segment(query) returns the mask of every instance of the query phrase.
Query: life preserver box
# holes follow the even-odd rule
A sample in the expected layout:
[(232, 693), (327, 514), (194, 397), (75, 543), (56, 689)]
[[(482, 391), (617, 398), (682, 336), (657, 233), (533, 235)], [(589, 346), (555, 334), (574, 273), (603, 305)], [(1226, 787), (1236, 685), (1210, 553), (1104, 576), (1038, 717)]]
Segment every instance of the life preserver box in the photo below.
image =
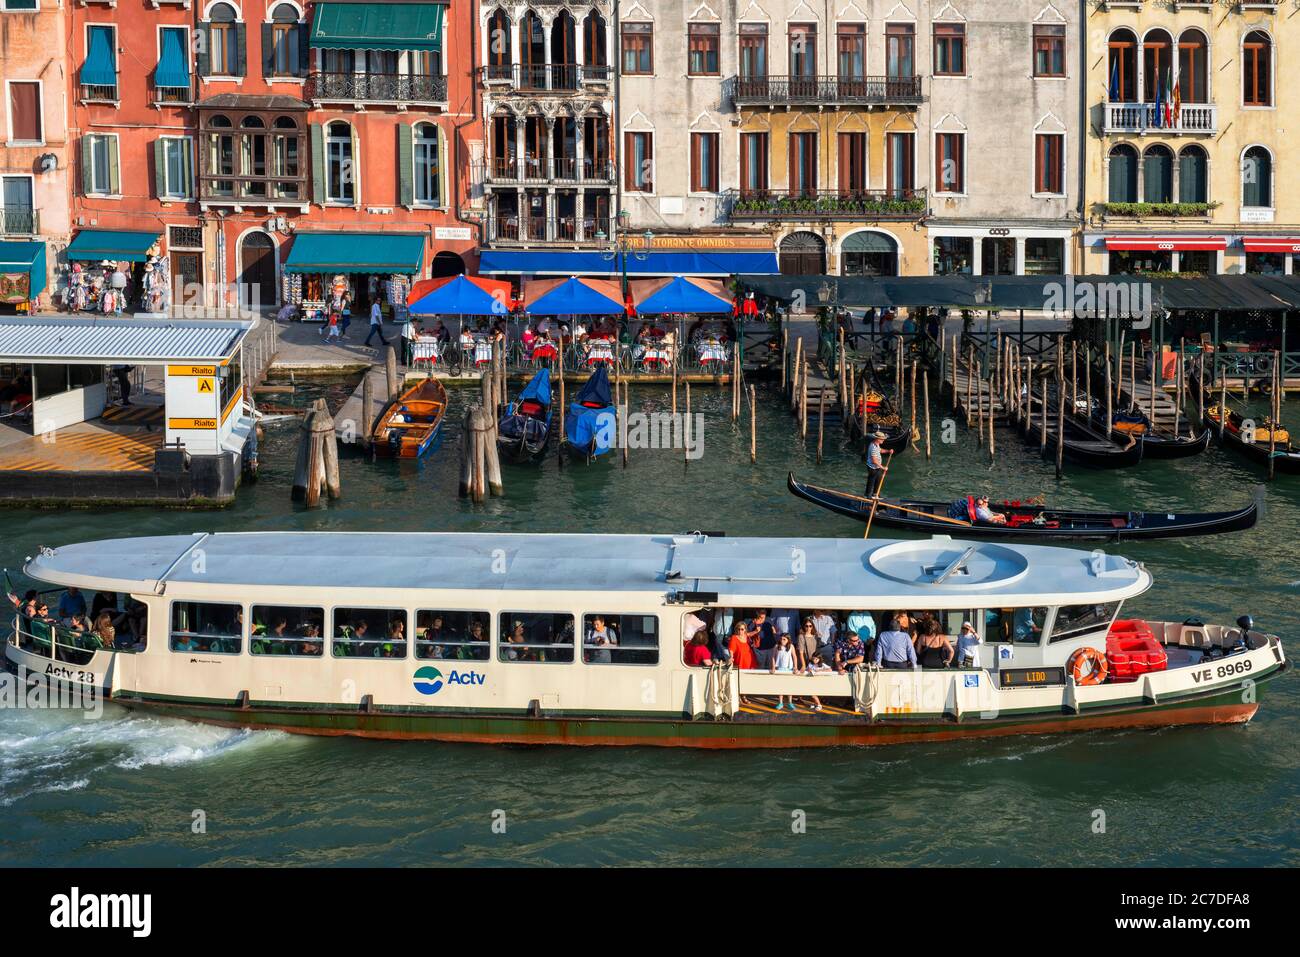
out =
[(1067, 666), (1076, 684), (1080, 686), (1087, 686), (1098, 685), (1105, 681), (1109, 670), (1107, 659), (1101, 651), (1091, 647), (1084, 647), (1076, 650), (1067, 661)]

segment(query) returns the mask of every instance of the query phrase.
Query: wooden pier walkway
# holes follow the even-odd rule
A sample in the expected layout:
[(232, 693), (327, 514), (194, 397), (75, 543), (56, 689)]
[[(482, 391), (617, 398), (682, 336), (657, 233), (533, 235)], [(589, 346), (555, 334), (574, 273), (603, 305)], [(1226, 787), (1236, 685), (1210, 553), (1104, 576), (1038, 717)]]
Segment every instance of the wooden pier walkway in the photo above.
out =
[[(991, 414), (994, 419), (1004, 419), (1007, 415), (1007, 411), (1001, 398), (996, 393), (992, 383), (971, 373), (967, 362), (963, 359), (955, 365), (950, 359), (946, 365), (944, 385), (951, 390), (955, 403), (967, 417), (976, 415), (980, 407), (985, 410), (985, 415)], [(968, 394), (970, 409), (967, 410)]]
[[(1183, 428), (1187, 428), (1188, 418), (1185, 410), (1179, 417), (1176, 400), (1167, 390), (1174, 387), (1174, 383), (1168, 382), (1158, 389), (1148, 380), (1138, 379), (1133, 381), (1133, 360), (1129, 357), (1122, 359), (1120, 391), (1124, 401), (1136, 404), (1141, 412), (1151, 418), (1158, 429), (1173, 431), (1176, 418)], [(1138, 374), (1146, 375), (1144, 368), (1138, 368)], [(1097, 380), (1094, 376), (1094, 389)]]

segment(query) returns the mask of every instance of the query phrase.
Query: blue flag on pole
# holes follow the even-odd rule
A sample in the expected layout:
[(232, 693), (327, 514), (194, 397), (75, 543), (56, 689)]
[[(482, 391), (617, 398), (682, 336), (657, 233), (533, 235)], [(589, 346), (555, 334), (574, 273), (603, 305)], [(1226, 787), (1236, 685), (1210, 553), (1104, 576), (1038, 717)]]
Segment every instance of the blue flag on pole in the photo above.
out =
[(1112, 61), (1112, 68), (1110, 80), (1109, 95), (1108, 97), (1111, 102), (1118, 102), (1120, 98), (1118, 63), (1118, 57)]

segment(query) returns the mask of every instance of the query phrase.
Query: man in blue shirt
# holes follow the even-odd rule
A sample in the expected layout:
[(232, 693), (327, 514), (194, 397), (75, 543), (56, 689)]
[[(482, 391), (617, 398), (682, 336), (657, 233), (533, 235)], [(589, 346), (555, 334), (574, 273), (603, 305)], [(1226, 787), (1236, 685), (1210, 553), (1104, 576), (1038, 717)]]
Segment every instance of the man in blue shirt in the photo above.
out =
[(834, 643), (834, 653), (835, 669), (838, 673), (843, 674), (848, 671), (855, 671), (865, 662), (866, 648), (861, 639), (856, 633), (851, 633)]
[(917, 656), (910, 636), (905, 632), (897, 630), (897, 621), (891, 620), (887, 629), (878, 636), (871, 661), (886, 669), (911, 669), (917, 667)]
[(67, 620), (77, 616), (84, 616), (87, 612), (86, 600), (76, 587), (69, 586), (59, 601), (58, 608), (58, 617), (63, 620)]

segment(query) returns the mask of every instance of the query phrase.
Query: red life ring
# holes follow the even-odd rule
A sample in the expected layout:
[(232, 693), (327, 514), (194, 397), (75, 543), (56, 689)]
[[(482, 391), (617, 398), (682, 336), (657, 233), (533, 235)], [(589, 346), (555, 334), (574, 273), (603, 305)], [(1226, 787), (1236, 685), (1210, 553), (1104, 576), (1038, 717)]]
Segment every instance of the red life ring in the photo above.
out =
[(1092, 647), (1084, 647), (1076, 650), (1069, 658), (1067, 664), (1076, 685), (1083, 686), (1099, 685), (1105, 681), (1109, 668), (1107, 660), (1103, 653)]

